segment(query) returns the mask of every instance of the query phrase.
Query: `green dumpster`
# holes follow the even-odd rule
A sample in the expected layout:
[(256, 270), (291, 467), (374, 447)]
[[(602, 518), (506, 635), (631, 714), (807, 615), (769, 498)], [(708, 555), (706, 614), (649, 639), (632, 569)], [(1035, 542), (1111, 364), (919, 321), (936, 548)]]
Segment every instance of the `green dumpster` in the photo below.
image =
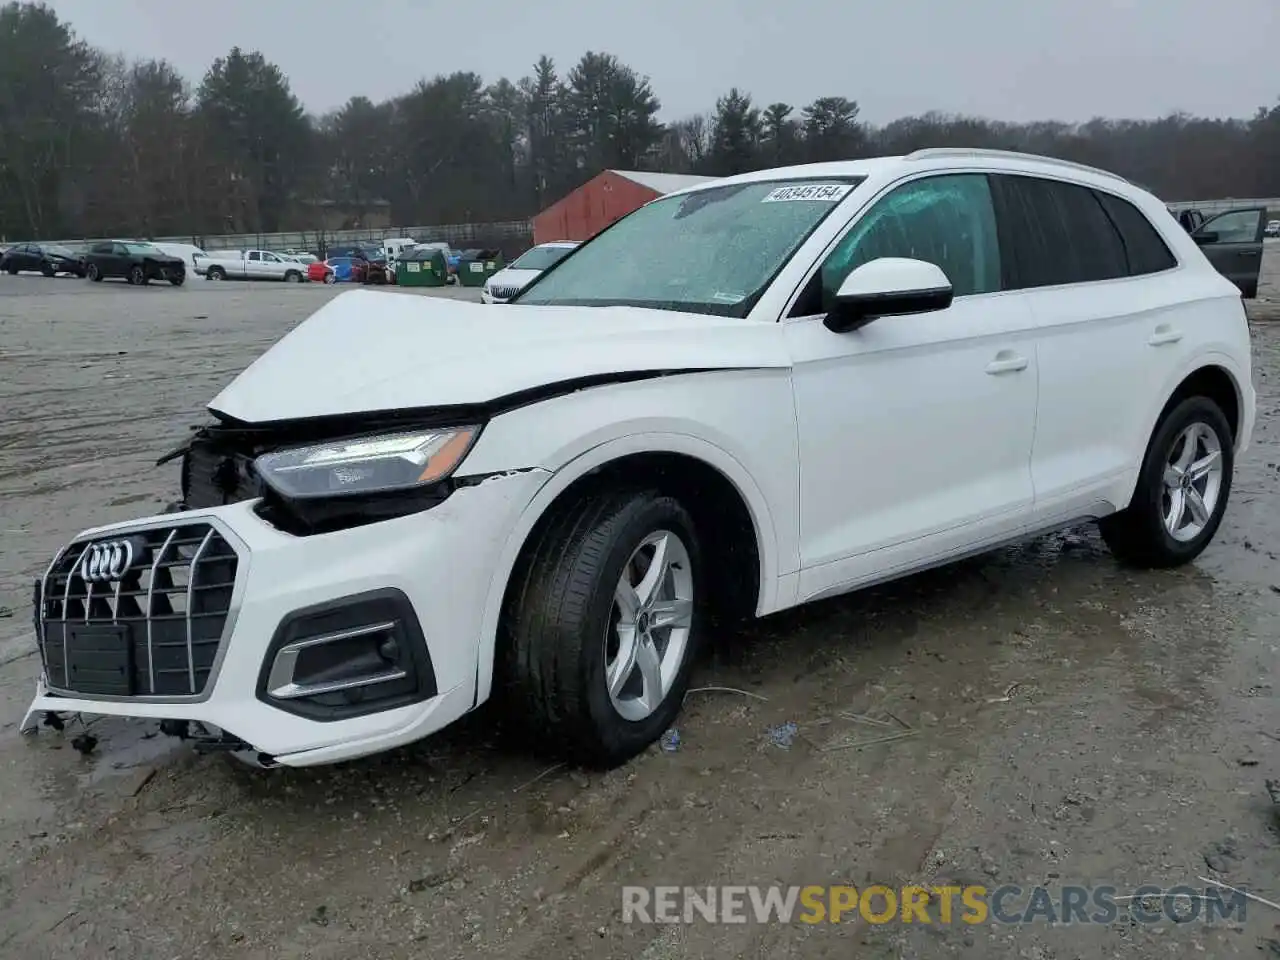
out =
[(495, 249), (472, 249), (463, 251), (459, 259), (457, 274), (459, 282), (464, 287), (483, 287), (486, 280), (503, 268), (503, 262), (501, 252)]
[(396, 282), (397, 286), (438, 287), (446, 285), (448, 281), (448, 273), (447, 262), (443, 251), (439, 249), (429, 249), (415, 250), (411, 249), (403, 252), (397, 263), (396, 270)]

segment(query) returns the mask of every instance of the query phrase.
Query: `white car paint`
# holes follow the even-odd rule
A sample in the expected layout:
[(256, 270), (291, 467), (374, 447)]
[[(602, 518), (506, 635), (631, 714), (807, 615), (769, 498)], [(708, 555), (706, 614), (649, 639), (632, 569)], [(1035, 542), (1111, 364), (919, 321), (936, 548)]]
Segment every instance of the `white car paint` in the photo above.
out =
[(544, 251), (572, 250), (580, 244), (575, 241), (554, 241), (533, 247), (510, 265), (498, 271), (486, 281), (482, 289), (481, 302), (487, 304), (504, 303), (542, 273), (543, 269), (522, 267), (521, 262), (527, 260), (531, 254)]
[[(289, 535), (258, 514), (256, 499), (103, 526), (80, 534), (69, 549), (152, 526), (211, 521), (240, 554), (235, 614), (222, 638), (222, 662), (206, 700), (178, 703), (57, 694), (42, 675), (23, 727), (30, 730), (43, 710), (194, 720), (240, 739), (278, 763), (301, 766), (349, 759), (407, 743), (439, 730), (490, 697), (504, 593), (528, 538), (557, 496), (581, 479), (630, 454), (670, 453), (697, 459), (723, 476), (742, 499), (757, 546), (759, 587), (753, 612), (762, 615), (921, 569), (1073, 521), (1102, 518), (1131, 502), (1149, 440), (1171, 395), (1190, 374), (1213, 367), (1230, 379), (1239, 405), (1235, 452), (1247, 450), (1254, 422), (1249, 335), (1237, 288), (1219, 274), (1156, 198), (1098, 170), (1013, 154), (941, 150), (890, 158), (751, 173), (674, 195), (740, 183), (862, 176), (796, 248), (742, 318), (653, 309), (512, 304), (497, 312), (466, 303), (360, 290), (338, 296), (279, 341), (211, 401), (212, 412), (248, 424), (439, 408), (458, 428), (483, 416), (475, 411), (502, 399), (454, 470), (459, 487), (431, 509), (314, 536)], [(791, 315), (806, 282), (840, 240), (882, 198), (915, 179), (956, 172), (1033, 175), (1110, 192), (1142, 210), (1178, 262), (1173, 268), (1145, 276), (957, 297), (946, 309), (880, 318), (849, 333), (828, 329), (821, 314)], [(439, 692), (429, 699), (357, 717), (320, 722), (288, 714), (255, 694), (270, 639), (284, 617), (301, 608), (384, 587), (404, 591), (422, 628)], [(892, 275), (895, 265), (875, 259), (843, 281), (842, 297), (868, 277)], [(934, 265), (901, 260), (902, 276), (946, 276)]]
[[(362, 289), (341, 293), (282, 338), (212, 400), (209, 408), (246, 422), (335, 415), (358, 409), (394, 409), (424, 406), (475, 404), (535, 387), (615, 371), (619, 350), (631, 350), (636, 357), (665, 368), (788, 366), (782, 328), (743, 319), (702, 317), (659, 310), (518, 307), (494, 312), (475, 303), (441, 298), (411, 298)], [(325, 367), (325, 377), (298, 379), (296, 374), (301, 356)], [(500, 352), (519, 362), (493, 362)], [(288, 392), (279, 388), (285, 381), (292, 383)], [(424, 392), (423, 381), (431, 383), (429, 395)]]

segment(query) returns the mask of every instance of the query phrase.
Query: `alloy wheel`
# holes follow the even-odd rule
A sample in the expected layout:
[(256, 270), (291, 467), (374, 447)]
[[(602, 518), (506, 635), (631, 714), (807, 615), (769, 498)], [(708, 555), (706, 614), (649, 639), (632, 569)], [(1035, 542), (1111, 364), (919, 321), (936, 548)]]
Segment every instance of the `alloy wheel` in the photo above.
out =
[(1216, 432), (1208, 424), (1198, 421), (1190, 424), (1176, 438), (1169, 453), (1164, 471), (1161, 507), (1165, 528), (1171, 537), (1180, 542), (1192, 541), (1206, 528), (1214, 514), (1221, 494), (1224, 468), (1221, 441)]
[(686, 546), (674, 532), (659, 529), (645, 538), (629, 557), (615, 590), (609, 627), (605, 639), (605, 679), (610, 699), (621, 718), (638, 723), (651, 715), (660, 707), (678, 677), (684, 660), (692, 624), (694, 588), (691, 564)]

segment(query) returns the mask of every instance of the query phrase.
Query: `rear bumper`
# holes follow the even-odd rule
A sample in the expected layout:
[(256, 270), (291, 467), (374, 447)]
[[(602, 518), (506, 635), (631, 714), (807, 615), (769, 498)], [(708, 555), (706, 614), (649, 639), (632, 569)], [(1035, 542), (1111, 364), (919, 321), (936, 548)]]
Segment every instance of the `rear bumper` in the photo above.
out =
[(1241, 401), (1240, 422), (1237, 439), (1236, 448), (1237, 456), (1248, 451), (1252, 441), (1252, 436), (1256, 421), (1256, 392), (1250, 379), (1245, 381), (1241, 389)]
[[(497, 478), (455, 491), (446, 501), (422, 513), (324, 535), (297, 538), (273, 528), (254, 513), (254, 502), (150, 518), (88, 531), (81, 540), (117, 539), (141, 528), (198, 521), (215, 524), (239, 554), (235, 598), (216, 664), (202, 698), (180, 702), (55, 693), (43, 672), (23, 724), (24, 731), (35, 728), (46, 711), (188, 721), (214, 728), (283, 765), (302, 766), (342, 761), (403, 745), (441, 729), (474, 707), (481, 632), (494, 569), (509, 530), (546, 477), (533, 471)], [(288, 632), (294, 623), (356, 606), (363, 597), (389, 594), (400, 596), (410, 639), (421, 646), (430, 681), (411, 702), (395, 699), (382, 709), (374, 696), (355, 713), (345, 705), (336, 714), (327, 704), (300, 712), (299, 701), (271, 697), (282, 645), (332, 630), (331, 625), (306, 635)]]

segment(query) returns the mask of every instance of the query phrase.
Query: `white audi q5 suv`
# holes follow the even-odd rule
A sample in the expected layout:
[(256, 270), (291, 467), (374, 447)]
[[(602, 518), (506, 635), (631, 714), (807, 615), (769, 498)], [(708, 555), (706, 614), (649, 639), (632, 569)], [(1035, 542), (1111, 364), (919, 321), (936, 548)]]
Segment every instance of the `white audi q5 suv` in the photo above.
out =
[(663, 196), (622, 219), (539, 275), (503, 308), (364, 290), (341, 294), (269, 349), (209, 403), (210, 418), (183, 447), (182, 499), (168, 512), (84, 531), (54, 557), (35, 592), (42, 671), (24, 728), (57, 711), (162, 719), (164, 728), (266, 764), (307, 765), (355, 758), (422, 738), (497, 697), (541, 743), (585, 764), (619, 765), (656, 740), (677, 714), (709, 619), (767, 615), (1077, 522), (1095, 520), (1119, 560), (1157, 568), (1191, 562), (1214, 536), (1255, 417), (1248, 328), (1239, 290), (1217, 272), (1157, 197), (1101, 170), (1015, 153), (952, 150), (752, 172)]

